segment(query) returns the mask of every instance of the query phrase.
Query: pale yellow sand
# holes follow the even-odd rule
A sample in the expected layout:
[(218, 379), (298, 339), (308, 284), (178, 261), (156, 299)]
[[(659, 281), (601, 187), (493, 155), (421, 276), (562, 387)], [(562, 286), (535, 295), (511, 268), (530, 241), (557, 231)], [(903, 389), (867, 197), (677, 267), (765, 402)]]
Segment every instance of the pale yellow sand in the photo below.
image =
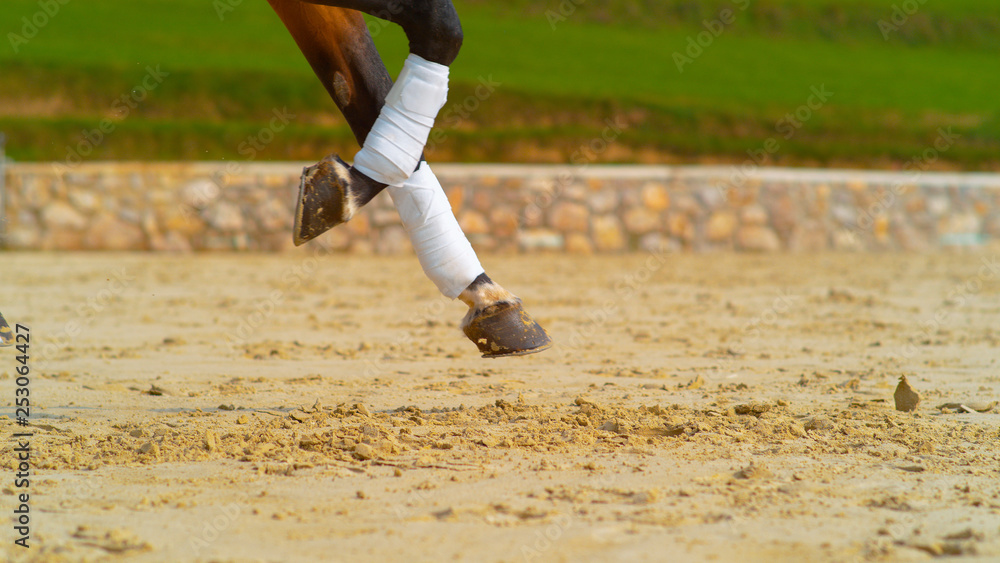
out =
[[(0, 560), (271, 561), (599, 561), (608, 560), (829, 561), (917, 560), (948, 552), (990, 560), (1000, 556), (1000, 413), (943, 413), (935, 406), (950, 402), (986, 404), (1000, 397), (1000, 273), (981, 267), (1000, 253), (988, 251), (930, 256), (868, 255), (769, 256), (485, 257), (492, 276), (520, 296), (558, 344), (546, 354), (484, 361), (457, 328), (464, 306), (438, 297), (413, 258), (200, 255), (196, 256), (3, 254), (0, 308), (10, 322), (31, 326), (33, 416), (32, 549), (16, 548), (11, 526), (4, 526)], [(891, 393), (903, 373), (923, 398), (917, 413), (896, 413)], [(0, 349), (3, 414), (13, 418), (14, 350)], [(14, 502), (13, 452), (4, 444), (3, 509), (8, 516)], [(5, 437), (17, 428), (3, 419)]]

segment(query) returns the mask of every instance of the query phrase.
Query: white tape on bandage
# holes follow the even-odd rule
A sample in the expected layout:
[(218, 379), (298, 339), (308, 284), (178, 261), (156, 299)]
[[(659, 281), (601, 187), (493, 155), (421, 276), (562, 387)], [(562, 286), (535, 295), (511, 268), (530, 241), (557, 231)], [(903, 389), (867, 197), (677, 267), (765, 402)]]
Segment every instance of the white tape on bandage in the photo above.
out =
[(415, 170), (437, 114), (447, 100), (449, 67), (428, 61), (414, 54), (410, 54), (388, 95), (380, 114), (368, 135), (362, 149), (355, 157), (353, 165), (358, 171), (383, 184), (394, 185), (402, 184)]
[(455, 298), (484, 271), (471, 245), (457, 222), (443, 188), (425, 161), (402, 186), (391, 186), (387, 188), (425, 273), (446, 297)]

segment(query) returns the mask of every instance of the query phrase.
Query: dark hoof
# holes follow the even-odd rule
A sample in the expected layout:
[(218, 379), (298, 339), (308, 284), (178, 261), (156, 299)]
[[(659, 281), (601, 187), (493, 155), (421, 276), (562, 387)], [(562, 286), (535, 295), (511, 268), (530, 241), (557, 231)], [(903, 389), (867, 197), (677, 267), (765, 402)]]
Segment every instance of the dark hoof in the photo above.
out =
[(525, 311), (520, 302), (505, 302), (489, 306), (473, 317), (463, 328), (465, 335), (476, 344), (484, 358), (525, 355), (540, 352), (552, 347), (552, 341), (543, 328)]
[(353, 200), (350, 190), (350, 167), (336, 156), (330, 155), (317, 164), (304, 169), (300, 183), (300, 188), (295, 215), (293, 231), (293, 243), (299, 246), (319, 236), (331, 228), (349, 220), (355, 211)]
[(0, 347), (10, 346), (14, 344), (15, 337), (10, 327), (2, 315), (0, 313)]

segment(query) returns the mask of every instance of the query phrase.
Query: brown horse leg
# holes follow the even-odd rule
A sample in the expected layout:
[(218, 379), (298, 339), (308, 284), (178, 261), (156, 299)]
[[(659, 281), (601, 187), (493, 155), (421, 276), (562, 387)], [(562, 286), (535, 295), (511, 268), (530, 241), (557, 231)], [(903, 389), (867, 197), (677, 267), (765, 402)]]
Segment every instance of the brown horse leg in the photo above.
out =
[[(449, 0), (416, 0), (405, 4), (396, 0), (338, 0), (334, 2), (302, 2), (298, 0), (269, 0), (324, 85), (347, 119), (359, 142), (363, 144), (378, 116), (392, 82), (376, 50), (362, 18), (354, 9), (400, 24), (409, 38), (411, 52), (432, 62), (446, 66), (453, 61), (462, 42), (462, 34), (457, 15)], [(527, 354), (547, 349), (552, 343), (545, 331), (524, 311), (519, 299), (481, 273), (457, 297), (471, 307), (462, 324), (463, 330), (486, 357)], [(328, 157), (318, 164), (305, 170), (296, 221), (296, 244), (301, 243), (350, 218), (356, 208), (366, 203), (387, 186), (371, 179), (334, 157)], [(303, 205), (313, 205), (312, 220), (303, 224)]]
[[(359, 144), (363, 144), (377, 118), (392, 84), (392, 79), (381, 61), (361, 14), (353, 10), (313, 4), (296, 0), (268, 0), (272, 7), (284, 23), (317, 76), (347, 120)], [(318, 236), (335, 225), (349, 220), (356, 210), (367, 203), (386, 187), (356, 171), (337, 157), (332, 155), (303, 171), (293, 239), (297, 246)]]
[(408, 37), (410, 52), (430, 61), (447, 66), (454, 61), (462, 44), (463, 36), (459, 18), (451, 0), (303, 0), (311, 3), (356, 10), (401, 26)]
[[(363, 145), (393, 83), (376, 50), (359, 11), (402, 25), (409, 39), (411, 52), (433, 62), (447, 66), (455, 59), (462, 42), (461, 25), (450, 0), (412, 0), (405, 3), (399, 0), (336, 0), (332, 1), (268, 0), (282, 20), (319, 78), (347, 119), (359, 143)], [(336, 156), (332, 155), (303, 171), (292, 241), (299, 246), (349, 218), (387, 186), (366, 176)]]

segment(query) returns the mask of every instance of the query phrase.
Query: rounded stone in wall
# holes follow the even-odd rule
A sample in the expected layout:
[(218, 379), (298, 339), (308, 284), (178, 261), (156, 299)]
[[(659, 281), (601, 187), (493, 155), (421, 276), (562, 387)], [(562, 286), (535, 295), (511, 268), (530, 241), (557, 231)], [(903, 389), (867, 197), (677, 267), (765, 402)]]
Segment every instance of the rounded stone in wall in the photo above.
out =
[(565, 186), (560, 195), (561, 198), (565, 200), (578, 201), (585, 201), (588, 191), (598, 191), (603, 187), (603, 183), (597, 182), (589, 181), (587, 187), (577, 181)]
[(543, 209), (534, 203), (530, 203), (524, 207), (520, 216), (523, 221), (523, 228), (536, 228), (544, 225), (545, 215)]
[(833, 218), (843, 226), (856, 226), (858, 223), (858, 213), (856, 207), (845, 205), (834, 205), (830, 211)]
[(146, 236), (150, 237), (159, 235), (159, 229), (155, 214), (150, 211), (146, 211), (143, 215), (140, 225), (142, 230)]
[(83, 230), (87, 224), (86, 218), (70, 205), (62, 201), (55, 201), (44, 207), (42, 211), (42, 217), (44, 225), (51, 229)]
[(884, 215), (880, 215), (874, 219), (872, 226), (872, 232), (876, 241), (883, 244), (889, 241), (889, 231), (890, 223), (889, 218)]
[(807, 220), (796, 226), (789, 239), (789, 249), (796, 252), (812, 252), (826, 250), (829, 245), (828, 236), (826, 230), (818, 220)]
[(627, 210), (623, 218), (627, 231), (632, 234), (643, 234), (657, 230), (661, 227), (659, 214), (649, 209), (641, 207), (637, 207)]
[(163, 250), (170, 252), (191, 252), (192, 249), (190, 241), (180, 234), (170, 230), (167, 234), (163, 235)]
[(713, 210), (722, 206), (730, 200), (729, 192), (732, 191), (719, 186), (714, 186), (710, 187), (704, 187), (697, 190), (697, 196), (703, 207)]
[(782, 194), (776, 199), (771, 207), (771, 226), (784, 238), (788, 238), (798, 223), (800, 214), (799, 215), (797, 203), (787, 194)]
[(187, 183), (181, 190), (181, 201), (188, 206), (197, 209), (201, 209), (217, 199), (221, 193), (219, 186), (215, 183), (206, 179), (200, 179)]
[(293, 222), (292, 213), (286, 206), (276, 199), (271, 198), (258, 205), (255, 211), (255, 214), (258, 224), (263, 232), (274, 232), (286, 230), (290, 230)]
[(565, 240), (563, 235), (555, 231), (548, 229), (528, 229), (518, 233), (518, 243), (521, 248), (528, 251), (539, 250), (559, 250), (563, 248)]
[(248, 249), (250, 244), (249, 237), (244, 234), (213, 234), (215, 233), (204, 236), (204, 247), (206, 250), (227, 251)]
[(768, 212), (761, 205), (755, 204), (744, 207), (741, 211), (741, 217), (743, 225), (750, 226), (764, 226), (768, 224)]
[(612, 215), (604, 215), (593, 218), (593, 227), (594, 243), (596, 248), (601, 251), (619, 251), (624, 249), (626, 245), (626, 239), (624, 231), (618, 218)]
[(957, 213), (949, 216), (941, 221), (940, 230), (941, 234), (979, 234), (982, 230), (982, 220), (976, 213)]
[(639, 249), (645, 252), (656, 254), (670, 253), (679, 251), (681, 247), (680, 243), (676, 240), (659, 233), (648, 233), (640, 238), (639, 243)]
[(472, 234), (467, 237), (476, 252), (495, 252), (500, 246), (496, 238), (488, 234)]
[(906, 251), (919, 252), (928, 250), (931, 246), (929, 238), (923, 233), (911, 225), (900, 222), (893, 225), (893, 235), (899, 248)]
[(192, 252), (192, 247), (189, 241), (179, 233), (174, 231), (170, 231), (162, 235), (157, 236), (155, 242), (151, 240), (151, 246), (152, 250), (180, 253)]
[(594, 250), (593, 244), (587, 236), (581, 233), (569, 233), (565, 239), (565, 248), (566, 252), (574, 254), (589, 255), (593, 254)]
[(717, 211), (710, 216), (706, 225), (705, 235), (709, 242), (722, 242), (731, 239), (737, 224), (735, 214), (729, 211)]
[(667, 221), (668, 231), (670, 235), (686, 242), (691, 242), (695, 237), (695, 230), (693, 222), (686, 214), (678, 212), (672, 212), (668, 214)]
[(646, 184), (642, 187), (641, 196), (642, 201), (645, 207), (653, 211), (657, 212), (665, 210), (670, 207), (670, 198), (666, 187), (659, 183), (651, 182)]
[(464, 203), (464, 187), (457, 185), (447, 188), (446, 192), (446, 196), (451, 206), (453, 214), (458, 215), (462, 208)]
[(929, 213), (934, 216), (939, 217), (944, 216), (951, 208), (951, 203), (947, 196), (941, 195), (938, 195), (927, 198), (927, 208)]
[(860, 236), (854, 232), (848, 229), (838, 229), (833, 234), (833, 247), (837, 250), (845, 250), (856, 251), (864, 248), (864, 244)]
[(499, 237), (508, 237), (513, 235), (517, 232), (519, 224), (519, 217), (509, 206), (500, 206), (492, 210), (489, 215), (491, 226), (492, 234)]
[[(48, 183), (40, 181), (34, 175), (28, 175), (23, 178), (20, 192), (23, 202), (28, 206), (37, 209), (44, 208), (52, 199), (48, 187)], [(7, 189), (15, 189), (13, 186)]]
[(3, 239), (3, 247), (14, 250), (33, 250), (39, 248), (41, 242), (41, 238), (37, 228), (21, 227), (12, 227), (6, 232)]
[(73, 189), (68, 193), (68, 198), (73, 207), (79, 211), (90, 214), (99, 208), (99, 200), (96, 194), (88, 190), (82, 189)]
[(236, 232), (242, 230), (244, 226), (244, 221), (242, 213), (239, 207), (235, 204), (227, 202), (220, 202), (208, 209), (204, 212), (204, 216), (209, 225), (215, 230), (223, 232)]
[(162, 225), (164, 230), (171, 231), (175, 231), (187, 238), (203, 231), (206, 225), (195, 209), (181, 205), (166, 207), (159, 216), (159, 224)]
[(781, 244), (779, 239), (774, 231), (768, 227), (760, 226), (744, 226), (738, 231), (736, 239), (737, 247), (742, 250), (760, 252), (771, 252), (780, 250)]
[(1000, 212), (996, 212), (985, 219), (983, 232), (991, 237), (1000, 239)]
[(613, 211), (617, 208), (619, 200), (619, 195), (617, 191), (605, 189), (589, 194), (587, 200), (592, 212), (599, 214), (609, 213)]
[(563, 202), (557, 202), (550, 213), (549, 222), (550, 226), (561, 232), (586, 232), (589, 227), (589, 210), (583, 205), (577, 203)]
[(689, 194), (684, 193), (676, 196), (672, 203), (672, 210), (678, 212), (686, 214), (695, 217), (701, 216), (703, 212), (702, 208), (694, 197)]
[(492, 194), (485, 190), (476, 190), (472, 198), (472, 207), (477, 211), (484, 213), (488, 212), (492, 207), (494, 203)]
[(459, 219), (459, 223), (462, 229), (467, 235), (472, 234), (484, 234), (489, 233), (489, 225), (485, 217), (480, 212), (468, 210), (462, 213)]
[(142, 250), (146, 248), (146, 238), (141, 228), (134, 224), (128, 223), (108, 214), (101, 214), (95, 218), (86, 232), (83, 244), (85, 249), (118, 251), (131, 250)]

